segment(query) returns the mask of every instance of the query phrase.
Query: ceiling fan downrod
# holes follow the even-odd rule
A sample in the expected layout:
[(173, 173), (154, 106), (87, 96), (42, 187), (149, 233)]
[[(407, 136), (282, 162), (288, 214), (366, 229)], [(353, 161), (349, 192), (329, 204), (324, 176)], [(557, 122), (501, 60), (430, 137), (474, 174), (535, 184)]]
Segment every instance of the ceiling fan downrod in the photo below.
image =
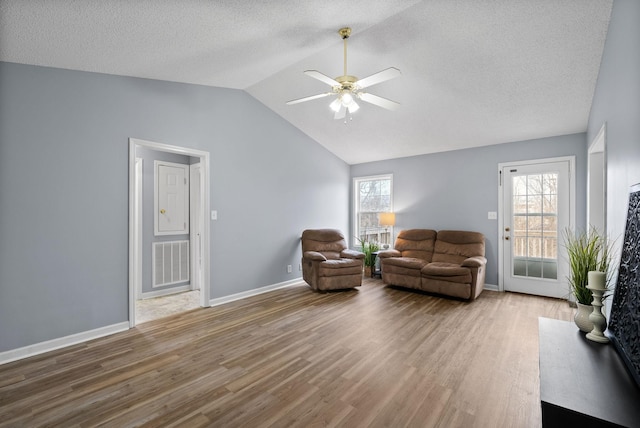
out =
[(344, 70), (343, 76), (347, 76), (347, 40), (349, 37), (351, 33), (351, 28), (347, 27), (340, 29), (338, 33), (339, 33), (343, 40), (344, 50), (344, 67), (343, 72)]

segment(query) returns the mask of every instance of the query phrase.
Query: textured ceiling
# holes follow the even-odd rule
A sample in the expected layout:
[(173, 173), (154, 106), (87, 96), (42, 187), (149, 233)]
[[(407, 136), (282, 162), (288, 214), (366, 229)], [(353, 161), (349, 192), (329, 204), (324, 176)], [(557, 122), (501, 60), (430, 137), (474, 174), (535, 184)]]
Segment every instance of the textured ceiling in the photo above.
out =
[[(356, 163), (544, 137), (585, 131), (612, 7), (612, 0), (362, 0), (342, 1), (320, 0), (297, 1), (123, 0), (0, 0), (0, 61), (4, 61), (241, 89), (246, 91), (348, 163)], [(336, 31), (345, 25), (354, 28), (349, 42), (349, 73), (361, 78), (392, 66), (401, 69), (402, 77), (368, 88), (368, 92), (399, 101), (403, 106), (393, 112), (360, 102), (361, 108), (347, 124), (333, 118), (329, 97), (291, 106), (284, 105), (289, 100), (328, 91), (328, 86), (301, 73), (312, 68), (333, 77), (342, 75), (342, 42)]]

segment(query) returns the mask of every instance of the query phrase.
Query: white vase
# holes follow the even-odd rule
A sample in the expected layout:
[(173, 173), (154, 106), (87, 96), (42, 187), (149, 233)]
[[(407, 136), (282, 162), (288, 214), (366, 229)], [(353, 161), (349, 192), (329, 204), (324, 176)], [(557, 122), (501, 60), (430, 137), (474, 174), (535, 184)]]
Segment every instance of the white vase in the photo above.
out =
[(592, 322), (589, 318), (589, 316), (593, 311), (592, 305), (586, 305), (576, 302), (577, 310), (574, 319), (575, 324), (577, 325), (582, 332), (588, 333), (592, 331), (594, 326)]

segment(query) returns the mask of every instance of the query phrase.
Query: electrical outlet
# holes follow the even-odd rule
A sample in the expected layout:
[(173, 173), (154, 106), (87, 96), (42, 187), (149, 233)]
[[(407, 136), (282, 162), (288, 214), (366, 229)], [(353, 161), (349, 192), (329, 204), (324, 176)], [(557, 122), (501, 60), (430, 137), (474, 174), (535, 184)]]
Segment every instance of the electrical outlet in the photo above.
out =
[(287, 265), (287, 273), (292, 273), (292, 265)]

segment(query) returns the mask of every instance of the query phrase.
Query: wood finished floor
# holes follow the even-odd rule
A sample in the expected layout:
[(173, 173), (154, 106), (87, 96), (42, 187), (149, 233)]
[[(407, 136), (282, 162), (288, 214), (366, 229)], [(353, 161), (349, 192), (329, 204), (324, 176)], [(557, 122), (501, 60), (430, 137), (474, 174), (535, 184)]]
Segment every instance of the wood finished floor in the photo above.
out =
[(541, 316), (569, 320), (573, 312), (564, 301), (552, 299), (486, 291), (474, 302), (468, 303), (383, 286), (380, 280), (367, 279), (359, 291), (316, 294), (305, 285), (294, 286), (213, 308), (195, 310), (148, 323), (122, 333), (0, 366), (0, 426), (123, 427), (127, 426), (304, 427), (338, 426), (345, 427), (540, 427), (537, 318)]

